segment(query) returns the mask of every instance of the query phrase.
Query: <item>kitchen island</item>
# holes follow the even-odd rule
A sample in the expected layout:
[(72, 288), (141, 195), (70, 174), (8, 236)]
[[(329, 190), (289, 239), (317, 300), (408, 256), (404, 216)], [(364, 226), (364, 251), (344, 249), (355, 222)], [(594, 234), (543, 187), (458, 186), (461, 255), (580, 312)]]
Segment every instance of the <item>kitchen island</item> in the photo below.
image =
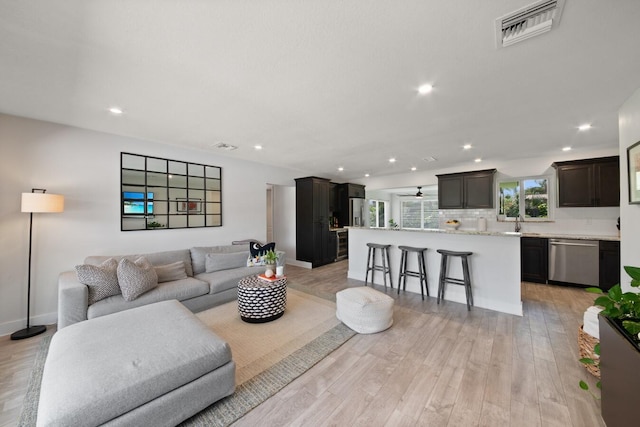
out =
[[(349, 264), (348, 277), (364, 281), (367, 262), (367, 243), (391, 244), (390, 253), (392, 280), (396, 290), (398, 285), (400, 254), (399, 246), (427, 247), (426, 258), (429, 291), (432, 298), (436, 298), (441, 258), (436, 249), (474, 252), (469, 259), (474, 306), (522, 316), (520, 257), (520, 233), (430, 229), (422, 230), (387, 229), (357, 227), (349, 227)], [(448, 284), (445, 293), (445, 300), (466, 304), (464, 287)], [(462, 278), (461, 261), (457, 258), (452, 258), (448, 268), (448, 275)], [(409, 277), (407, 280), (406, 291), (420, 293), (419, 279)], [(418, 271), (415, 254), (408, 254), (408, 270)], [(375, 284), (383, 285), (382, 272), (375, 272)], [(381, 260), (377, 254), (376, 263), (381, 265)]]

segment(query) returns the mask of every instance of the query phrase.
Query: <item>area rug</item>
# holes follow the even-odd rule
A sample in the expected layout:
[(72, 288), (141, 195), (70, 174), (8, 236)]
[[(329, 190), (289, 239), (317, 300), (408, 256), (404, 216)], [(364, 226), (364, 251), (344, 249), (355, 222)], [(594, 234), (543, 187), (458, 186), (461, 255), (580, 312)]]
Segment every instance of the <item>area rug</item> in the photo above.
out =
[[(354, 332), (335, 319), (335, 303), (289, 288), (287, 292), (287, 307), (284, 316), (272, 322), (261, 324), (251, 324), (240, 321), (237, 311), (237, 301), (231, 302), (197, 314), (200, 319), (230, 344), (234, 360), (237, 366), (236, 375), (237, 386), (234, 394), (212, 405), (181, 424), (181, 426), (228, 426), (280, 390), (354, 336)], [(23, 409), (18, 426), (35, 426), (42, 373), (51, 337), (44, 337), (37, 355), (23, 404)]]

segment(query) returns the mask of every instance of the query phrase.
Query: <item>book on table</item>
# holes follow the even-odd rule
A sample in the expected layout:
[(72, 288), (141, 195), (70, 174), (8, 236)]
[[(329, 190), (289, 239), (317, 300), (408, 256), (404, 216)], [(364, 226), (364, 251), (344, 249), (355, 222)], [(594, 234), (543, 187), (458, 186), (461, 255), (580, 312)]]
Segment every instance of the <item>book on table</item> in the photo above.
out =
[(284, 279), (287, 276), (279, 276), (273, 275), (270, 277), (268, 277), (263, 273), (256, 276), (260, 279), (264, 281), (270, 282), (274, 282), (278, 280)]

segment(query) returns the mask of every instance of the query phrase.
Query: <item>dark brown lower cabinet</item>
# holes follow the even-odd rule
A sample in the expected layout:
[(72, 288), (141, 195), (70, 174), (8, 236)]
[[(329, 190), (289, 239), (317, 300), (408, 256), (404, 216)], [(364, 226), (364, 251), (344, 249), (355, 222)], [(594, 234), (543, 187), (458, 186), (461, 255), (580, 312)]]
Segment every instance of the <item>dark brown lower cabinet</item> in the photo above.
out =
[(599, 246), (600, 259), (599, 264), (599, 287), (605, 291), (607, 291), (614, 285), (620, 283), (620, 273), (621, 267), (620, 262), (620, 242), (616, 241), (600, 241)]
[(521, 281), (539, 283), (547, 283), (548, 273), (548, 238), (522, 237), (521, 240)]
[(621, 326), (601, 315), (599, 321), (600, 346), (601, 398), (601, 411), (602, 417), (608, 427), (627, 427), (634, 424), (633, 420), (637, 418), (636, 407), (640, 393), (640, 351), (625, 335), (621, 330)]

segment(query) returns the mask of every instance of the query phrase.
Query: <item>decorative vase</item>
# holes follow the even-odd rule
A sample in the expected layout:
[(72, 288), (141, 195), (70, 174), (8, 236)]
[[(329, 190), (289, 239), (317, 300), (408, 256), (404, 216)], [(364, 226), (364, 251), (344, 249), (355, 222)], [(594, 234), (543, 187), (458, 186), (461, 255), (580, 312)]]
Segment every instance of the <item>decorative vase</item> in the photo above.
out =
[(265, 273), (270, 270), (273, 274), (274, 276), (276, 273), (276, 264), (266, 264), (264, 265), (265, 269)]

